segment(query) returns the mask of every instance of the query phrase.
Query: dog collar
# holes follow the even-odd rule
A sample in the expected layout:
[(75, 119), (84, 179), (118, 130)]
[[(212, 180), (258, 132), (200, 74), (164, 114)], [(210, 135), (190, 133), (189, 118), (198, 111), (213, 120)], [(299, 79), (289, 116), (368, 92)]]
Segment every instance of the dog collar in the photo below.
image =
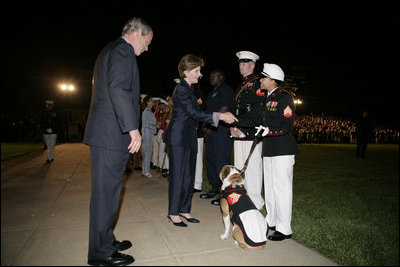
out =
[(224, 188), (226, 189), (223, 190), (232, 189), (236, 189), (236, 187), (241, 188), (243, 187), (243, 185), (239, 185), (233, 184), (235, 185), (231, 185)]

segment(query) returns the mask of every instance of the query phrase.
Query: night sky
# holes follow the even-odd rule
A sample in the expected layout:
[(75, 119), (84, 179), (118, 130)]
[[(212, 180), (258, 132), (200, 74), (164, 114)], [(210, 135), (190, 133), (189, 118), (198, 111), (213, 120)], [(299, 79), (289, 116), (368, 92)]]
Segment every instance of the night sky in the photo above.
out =
[(399, 59), (399, 9), (394, 7), (394, 1), (348, 5), (346, 1), (328, 1), (307, 3), (299, 0), (297, 4), (279, 1), (184, 1), (176, 2), (166, 1), (162, 3), (151, 1), (111, 1), (107, 3), (95, 1), (56, 1), (43, 4), (38, 1), (15, 1), (2, 9), (3, 38), (7, 46), (2, 50), (3, 60), (1, 93), (2, 109), (20, 105), (40, 105), (44, 99), (53, 98), (60, 102), (66, 97), (58, 92), (57, 83), (68, 79), (77, 85), (77, 92), (69, 97), (69, 102), (80, 108), (88, 108), (91, 94), (91, 77), (94, 63), (99, 52), (107, 43), (119, 37), (126, 21), (132, 17), (141, 17), (150, 24), (154, 32), (154, 37), (148, 51), (138, 57), (142, 93), (158, 96), (171, 94), (174, 86), (173, 79), (178, 77), (177, 66), (181, 57), (190, 52), (205, 58), (204, 77), (200, 83), (205, 90), (209, 89), (208, 74), (214, 67), (226, 71), (226, 82), (236, 89), (241, 77), (238, 70), (236, 52), (243, 50), (253, 51), (261, 56), (256, 72), (261, 71), (263, 62), (281, 65), (287, 77), (291, 77), (298, 88), (296, 96), (309, 101), (304, 104), (303, 111), (324, 112), (323, 106), (340, 115), (353, 115), (363, 108), (368, 108), (373, 118), (387, 122), (397, 121), (397, 102)]

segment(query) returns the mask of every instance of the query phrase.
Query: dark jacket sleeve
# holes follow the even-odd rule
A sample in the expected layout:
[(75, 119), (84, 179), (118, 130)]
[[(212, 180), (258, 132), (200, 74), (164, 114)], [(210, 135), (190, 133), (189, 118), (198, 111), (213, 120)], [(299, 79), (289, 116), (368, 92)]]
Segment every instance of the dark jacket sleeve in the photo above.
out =
[(176, 97), (181, 106), (188, 116), (197, 121), (203, 121), (212, 124), (213, 122), (212, 117), (212, 113), (201, 110), (196, 101), (196, 99), (193, 94), (188, 93), (187, 91), (188, 89), (182, 86), (178, 86), (176, 89)]
[(138, 113), (138, 103), (139, 99), (139, 80), (134, 78), (138, 76), (138, 69), (133, 49), (128, 43), (121, 43), (111, 52), (108, 64), (109, 65), (108, 78), (109, 83), (107, 87), (109, 91), (110, 97), (117, 121), (122, 133), (125, 133), (129, 131), (138, 129), (139, 127), (140, 109)]

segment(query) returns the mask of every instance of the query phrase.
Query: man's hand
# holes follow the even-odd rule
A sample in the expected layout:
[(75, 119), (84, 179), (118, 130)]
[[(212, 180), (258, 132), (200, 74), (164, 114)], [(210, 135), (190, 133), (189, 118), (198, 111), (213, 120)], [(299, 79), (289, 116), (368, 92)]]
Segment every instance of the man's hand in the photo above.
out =
[(138, 152), (141, 146), (142, 142), (142, 138), (140, 133), (139, 130), (132, 130), (134, 131), (129, 131), (129, 134), (131, 138), (131, 141), (128, 147), (129, 153), (134, 154), (132, 153)]

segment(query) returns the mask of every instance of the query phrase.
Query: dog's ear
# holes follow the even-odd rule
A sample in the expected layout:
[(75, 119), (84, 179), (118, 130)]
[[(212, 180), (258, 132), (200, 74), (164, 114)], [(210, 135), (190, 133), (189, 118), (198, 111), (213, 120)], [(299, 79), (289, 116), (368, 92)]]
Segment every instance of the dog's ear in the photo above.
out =
[(242, 179), (241, 175), (236, 173), (237, 174), (234, 174), (229, 177), (229, 181), (233, 184), (240, 184), (238, 183), (242, 182), (243, 178)]
[(222, 169), (220, 173), (220, 179), (223, 180), (229, 175), (230, 171), (230, 166), (226, 165), (222, 168)]

